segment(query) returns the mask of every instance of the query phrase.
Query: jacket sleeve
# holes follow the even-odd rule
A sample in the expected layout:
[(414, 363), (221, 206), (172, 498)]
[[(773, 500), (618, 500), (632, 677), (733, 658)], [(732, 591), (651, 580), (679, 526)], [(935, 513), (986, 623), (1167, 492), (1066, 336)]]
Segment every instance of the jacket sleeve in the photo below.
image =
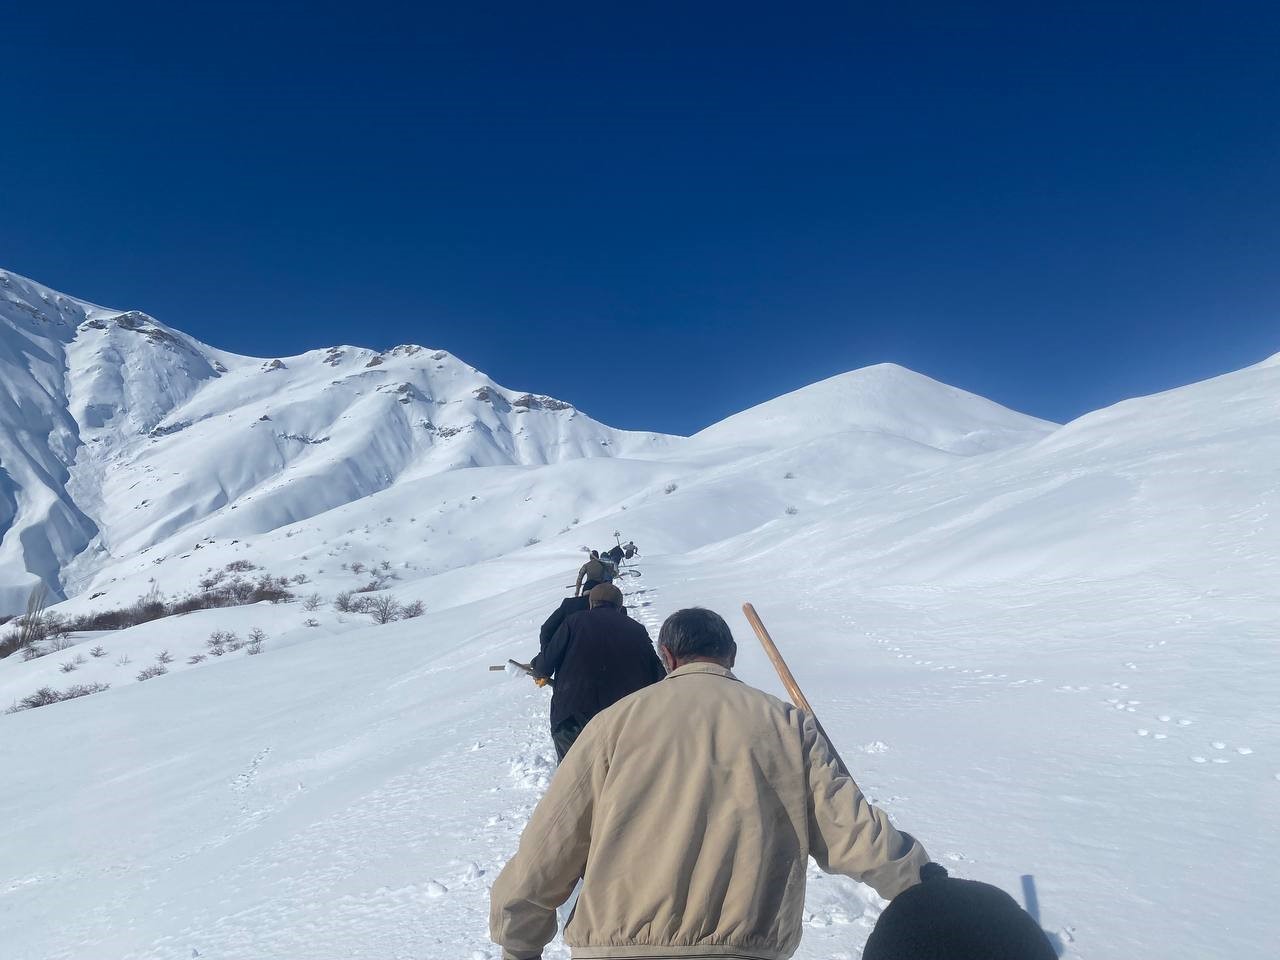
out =
[(550, 678), (555, 676), (563, 662), (570, 638), (569, 624), (566, 618), (559, 626), (554, 635), (531, 665), (536, 675)]
[(530, 665), (536, 675), (543, 676), (551, 676), (552, 672), (544, 669), (544, 662), (548, 645), (566, 618), (566, 611), (563, 602), (547, 619), (540, 628), (540, 650), (538, 655), (534, 657)]
[(587, 729), (555, 772), (546, 794), (537, 805), (523, 833), (517, 851), (498, 876), (491, 890), (490, 938), (503, 949), (503, 960), (524, 960), (538, 957), (557, 932), (556, 908), (566, 902), (585, 870), (590, 843), (594, 801), (594, 774), (602, 762), (599, 749)]
[(808, 765), (810, 853), (824, 872), (846, 875), (869, 885), (887, 900), (920, 882), (919, 870), (930, 860), (923, 847), (911, 835), (896, 830), (886, 814), (869, 803), (856, 783), (842, 767), (812, 718), (804, 715), (802, 733)]

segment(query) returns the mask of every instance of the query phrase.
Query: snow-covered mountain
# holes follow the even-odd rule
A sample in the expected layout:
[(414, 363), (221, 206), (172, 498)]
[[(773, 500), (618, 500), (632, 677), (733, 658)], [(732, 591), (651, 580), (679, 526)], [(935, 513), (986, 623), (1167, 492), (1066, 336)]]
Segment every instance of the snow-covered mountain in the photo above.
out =
[(612, 430), (553, 397), (508, 390), (444, 351), (406, 345), (384, 352), (340, 346), (292, 357), (261, 359), (238, 356), (211, 348), (138, 311), (109, 310), (64, 295), (0, 270), (0, 564), (0, 610), (19, 608), (35, 579), (43, 579), (57, 596), (75, 594), (114, 559), (129, 557), (178, 537), (189, 547), (207, 538), (248, 537), (303, 520), (403, 483), (464, 467), (544, 465), (582, 458), (626, 456), (663, 450), (668, 437)]
[[(17, 601), (42, 556), (72, 596), (59, 607), (70, 614), (117, 608), (151, 589), (180, 592), (231, 567), (303, 578), (297, 601), (201, 610), (117, 631), (72, 635), (70, 648), (30, 661), (0, 659), (0, 706), (73, 684), (111, 685), (101, 693), (0, 717), (0, 942), (13, 960), (347, 957), (498, 958), (487, 938), (487, 890), (552, 772), (544, 690), (486, 667), (534, 653), (538, 625), (564, 595), (586, 546), (605, 546), (617, 530), (641, 545), (641, 575), (623, 580), (632, 612), (653, 634), (670, 611), (696, 603), (725, 614), (739, 642), (738, 676), (781, 696), (780, 685), (737, 610), (754, 601), (862, 788), (955, 874), (996, 883), (1017, 897), (1033, 877), (1043, 924), (1065, 959), (1265, 957), (1275, 936), (1271, 901), (1280, 861), (1280, 671), (1275, 613), (1280, 603), (1280, 356), (1223, 377), (1119, 404), (1056, 428), (889, 364), (852, 372), (765, 403), (688, 438), (618, 433), (545, 400), (539, 409), (446, 356), (348, 351), (331, 366), (327, 351), (272, 363), (223, 355), (153, 321), (89, 306), (9, 276), (3, 340), (4, 575)], [(801, 960), (856, 956), (884, 904), (863, 886), (810, 870)], [(340, 594), (367, 586), (369, 566), (385, 571), (379, 594), (425, 604), (424, 616), (384, 625), (334, 607)], [(262, 656), (210, 653), (211, 634), (265, 632)], [(167, 673), (138, 683), (139, 672), (167, 656)], [(312, 485), (317, 471), (342, 490), (332, 499)], [(421, 408), (437, 430), (419, 427), (406, 411)], [(405, 381), (424, 395), (401, 404)]]
[[(481, 515), (475, 548), (452, 558), (433, 550), (419, 559), (432, 570), (493, 558), (555, 533), (587, 511), (610, 511), (654, 481), (655, 474), (696, 475), (708, 496), (715, 493), (701, 467), (741, 474), (745, 458), (772, 460), (801, 444), (819, 444), (841, 468), (827, 479), (828, 494), (1037, 437), (1051, 426), (889, 364), (837, 377), (731, 418), (693, 439), (613, 430), (554, 397), (505, 389), (445, 351), (409, 345), (383, 352), (340, 346), (285, 358), (248, 358), (213, 349), (140, 312), (101, 308), (0, 270), (0, 362), (5, 372), (0, 427), (0, 612), (20, 610), (34, 582), (42, 579), (59, 598), (109, 590), (109, 583), (173, 557), (190, 559), (194, 550), (285, 531), (292, 539), (305, 521), (331, 514), (349, 529), (370, 509), (400, 514), (412, 504), (445, 501), (483, 483), (444, 476), (465, 468), (534, 467), (607, 457), (650, 464), (634, 470), (513, 472), (512, 485), (563, 483), (542, 502), (576, 500), (575, 488), (596, 489), (599, 495), (549, 524), (523, 522), (497, 529)], [(775, 496), (757, 490), (759, 509), (729, 531), (718, 527), (707, 535), (722, 536), (776, 515)], [(162, 570), (173, 588), (194, 583), (192, 571)], [(317, 521), (311, 541), (328, 542), (337, 531)]]

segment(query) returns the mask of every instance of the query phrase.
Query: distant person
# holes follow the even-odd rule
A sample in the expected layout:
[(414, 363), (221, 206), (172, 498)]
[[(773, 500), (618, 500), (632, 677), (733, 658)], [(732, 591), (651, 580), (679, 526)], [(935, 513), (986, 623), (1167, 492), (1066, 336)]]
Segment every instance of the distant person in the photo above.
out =
[(612, 584), (598, 584), (589, 593), (589, 609), (567, 617), (531, 665), (535, 677), (555, 681), (550, 711), (550, 729), (558, 759), (563, 760), (582, 730), (595, 715), (630, 694), (662, 679), (665, 673), (644, 626), (628, 617), (622, 608), (623, 598), (620, 590)]
[(592, 550), (588, 561), (580, 568), (575, 586), (575, 597), (588, 593), (597, 585), (601, 583), (610, 582), (613, 578), (608, 567), (601, 559), (598, 551)]
[(622, 546), (623, 552), (623, 559), (629, 560), (639, 555), (638, 549), (634, 543), (634, 541), (630, 541)]
[[(928, 857), (922, 846), (871, 805), (836, 757), (811, 716), (739, 681), (731, 671), (737, 648), (726, 622), (708, 609), (685, 609), (672, 614), (661, 627), (658, 649), (669, 675), (599, 713), (587, 726), (555, 774), (524, 831), (518, 849), (491, 888), (490, 934), (507, 958), (538, 958), (557, 931), (557, 912), (581, 878), (581, 891), (563, 937), (576, 957), (687, 960), (784, 960), (796, 951), (803, 929), (806, 876), (810, 856), (822, 870), (861, 879), (890, 901), (919, 883)], [(563, 631), (596, 612), (572, 616)]]
[(949, 878), (944, 868), (931, 863), (922, 869), (923, 882), (901, 894), (882, 912), (864, 948), (862, 960), (1055, 960), (1056, 954), (1040, 926), (1006, 892), (986, 883)]

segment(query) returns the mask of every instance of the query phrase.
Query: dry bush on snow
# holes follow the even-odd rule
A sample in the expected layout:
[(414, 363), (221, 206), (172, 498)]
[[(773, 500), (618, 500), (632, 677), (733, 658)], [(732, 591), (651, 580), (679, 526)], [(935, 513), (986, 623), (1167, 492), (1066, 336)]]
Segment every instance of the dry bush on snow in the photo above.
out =
[(371, 616), (375, 623), (384, 624), (398, 620), (401, 615), (401, 609), (399, 604), (392, 595), (388, 594), (372, 598), (367, 611)]
[(34, 693), (23, 698), (4, 712), (10, 714), (92, 694), (104, 691), (110, 688), (110, 684), (96, 682), (74, 685), (61, 692), (48, 687), (44, 687)]

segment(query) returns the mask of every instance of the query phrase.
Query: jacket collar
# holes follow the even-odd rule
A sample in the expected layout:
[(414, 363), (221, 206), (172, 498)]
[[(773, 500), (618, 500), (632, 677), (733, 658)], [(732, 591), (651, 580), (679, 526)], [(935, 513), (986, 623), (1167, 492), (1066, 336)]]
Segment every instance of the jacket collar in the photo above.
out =
[(716, 663), (704, 662), (692, 662), (681, 666), (667, 675), (668, 679), (687, 675), (700, 674), (709, 674), (726, 678), (737, 681), (731, 670)]

